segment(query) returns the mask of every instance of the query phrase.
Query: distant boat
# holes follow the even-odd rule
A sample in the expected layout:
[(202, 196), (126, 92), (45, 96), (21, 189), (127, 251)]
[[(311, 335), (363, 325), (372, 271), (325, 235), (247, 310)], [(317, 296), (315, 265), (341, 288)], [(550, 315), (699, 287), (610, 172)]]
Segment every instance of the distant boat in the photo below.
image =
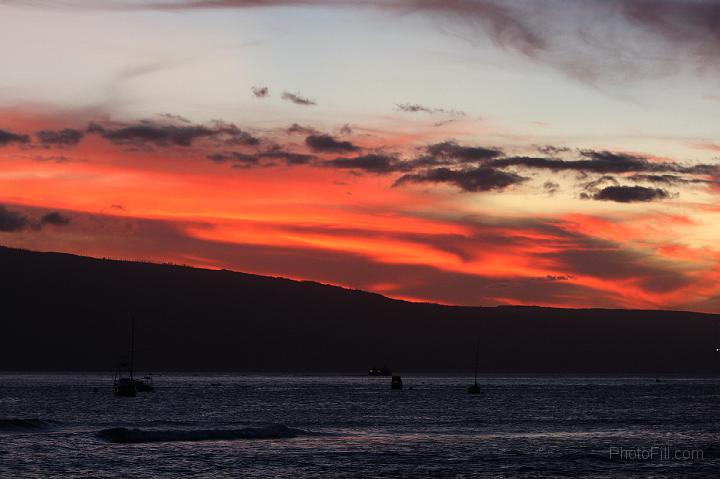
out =
[(136, 387), (138, 392), (150, 392), (154, 391), (154, 386), (152, 374), (150, 374), (140, 379), (134, 379)]
[(368, 375), (371, 376), (391, 376), (392, 374), (391, 370), (389, 368), (385, 367), (380, 368), (376, 367), (373, 367), (369, 370)]
[(476, 343), (475, 360), (475, 369), (474, 384), (468, 387), (467, 390), (468, 394), (480, 394), (481, 390), (477, 382), (478, 367), (479, 359), (479, 339)]
[(135, 381), (132, 375), (132, 369), (125, 363), (121, 363), (117, 369), (113, 378), (113, 395), (120, 397), (135, 397), (137, 394), (137, 390)]
[(392, 375), (391, 384), (391, 389), (396, 390), (401, 390), (403, 389), (403, 385), (402, 381), (401, 376), (397, 375), (393, 376)]
[(121, 363), (115, 373), (113, 380), (113, 392), (115, 396), (124, 397), (135, 397), (138, 392), (147, 392), (154, 391), (154, 387), (153, 380), (151, 375), (146, 376), (142, 379), (135, 379), (134, 374), (134, 342), (135, 322), (133, 317), (131, 323), (131, 338), (130, 363)]

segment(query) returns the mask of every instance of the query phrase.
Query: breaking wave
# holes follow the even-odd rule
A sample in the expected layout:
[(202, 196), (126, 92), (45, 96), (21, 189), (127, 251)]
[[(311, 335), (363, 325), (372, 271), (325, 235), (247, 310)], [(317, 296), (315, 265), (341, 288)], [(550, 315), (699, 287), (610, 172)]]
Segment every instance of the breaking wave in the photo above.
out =
[(4, 418), (0, 420), (0, 431), (15, 431), (32, 430), (49, 428), (60, 424), (59, 422), (50, 420), (44, 420), (37, 418)]
[(102, 430), (96, 434), (100, 439), (113, 443), (135, 443), (158, 442), (225, 440), (258, 439), (275, 439), (292, 438), (303, 436), (318, 435), (316, 433), (288, 427), (281, 424), (275, 424), (264, 427), (250, 427), (239, 429), (176, 430), (149, 430), (122, 428), (114, 428)]

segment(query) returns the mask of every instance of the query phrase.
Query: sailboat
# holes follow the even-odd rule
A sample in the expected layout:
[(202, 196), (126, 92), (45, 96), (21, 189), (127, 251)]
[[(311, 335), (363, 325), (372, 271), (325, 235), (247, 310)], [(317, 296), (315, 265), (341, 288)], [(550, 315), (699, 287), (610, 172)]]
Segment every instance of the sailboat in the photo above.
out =
[(154, 387), (151, 374), (142, 379), (135, 379), (134, 374), (134, 359), (135, 345), (134, 341), (135, 325), (135, 321), (133, 317), (131, 320), (131, 338), (130, 363), (121, 363), (115, 373), (113, 380), (113, 392), (115, 396), (124, 397), (135, 397), (138, 392), (144, 392), (153, 391)]
[(150, 392), (154, 391), (154, 387), (152, 374), (151, 373), (141, 379), (143, 380), (135, 379), (136, 388), (138, 392)]
[(467, 390), (468, 394), (480, 394), (481, 390), (477, 382), (478, 367), (479, 357), (479, 338), (476, 343), (475, 360), (475, 371), (474, 384), (468, 387)]
[(132, 369), (128, 367), (127, 363), (121, 363), (115, 373), (113, 380), (113, 395), (121, 397), (135, 397), (137, 394), (137, 390), (135, 381), (132, 375)]

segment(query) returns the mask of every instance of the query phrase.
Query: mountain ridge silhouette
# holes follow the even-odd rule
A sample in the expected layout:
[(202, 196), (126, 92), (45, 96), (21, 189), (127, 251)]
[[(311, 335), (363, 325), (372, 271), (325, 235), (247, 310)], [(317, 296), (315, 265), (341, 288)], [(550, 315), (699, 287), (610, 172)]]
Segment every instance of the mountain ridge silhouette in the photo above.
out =
[(685, 311), (602, 309), (569, 309), (528, 306), (469, 307), (401, 301), (373, 293), (317, 283), (222, 270), (211, 270), (186, 266), (94, 258), (0, 247), (0, 289), (3, 293), (0, 344), (0, 371), (109, 371), (128, 356), (131, 316), (136, 320), (137, 369), (159, 371), (318, 372), (366, 373), (369, 367), (386, 365), (396, 372), (468, 372), (474, 369), (475, 343), (480, 338), (480, 373), (634, 373), (715, 374), (718, 370), (717, 352), (720, 315)]

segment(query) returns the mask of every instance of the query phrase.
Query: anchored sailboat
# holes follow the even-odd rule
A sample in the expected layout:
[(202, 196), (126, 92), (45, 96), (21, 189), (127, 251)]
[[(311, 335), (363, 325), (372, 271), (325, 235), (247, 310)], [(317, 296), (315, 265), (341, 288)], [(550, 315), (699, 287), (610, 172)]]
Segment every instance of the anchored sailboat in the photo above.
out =
[(142, 379), (135, 379), (134, 374), (135, 330), (135, 321), (133, 317), (131, 320), (131, 338), (130, 359), (130, 363), (121, 363), (115, 373), (113, 379), (113, 392), (115, 396), (126, 397), (135, 397), (138, 392), (143, 392), (154, 391), (154, 387), (151, 374)]

